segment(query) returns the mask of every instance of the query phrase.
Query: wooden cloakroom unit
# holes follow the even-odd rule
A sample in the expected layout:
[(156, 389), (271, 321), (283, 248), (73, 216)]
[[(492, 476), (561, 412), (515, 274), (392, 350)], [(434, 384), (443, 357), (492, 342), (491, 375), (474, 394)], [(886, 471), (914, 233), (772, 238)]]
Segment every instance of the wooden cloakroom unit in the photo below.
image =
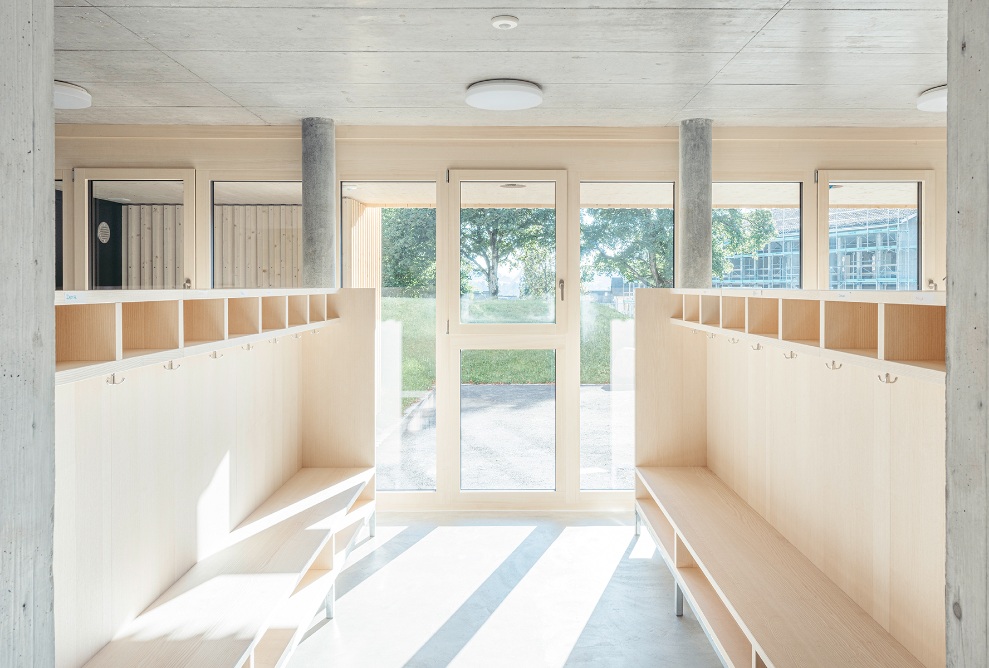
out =
[(61, 293), (57, 295), (59, 367), (56, 376), (56, 445), (55, 570), (56, 659), (58, 667), (144, 665), (283, 666), (313, 618), (328, 604), (332, 613), (333, 584), (362, 528), (374, 525), (374, 290), (346, 289), (337, 291), (278, 290), (148, 291)]
[[(637, 290), (636, 508), (643, 525), (653, 534), (677, 581), (726, 663), (731, 666), (910, 665), (938, 668), (944, 665), (944, 293), (846, 293), (803, 291), (702, 290)], [(722, 327), (685, 320), (684, 303), (721, 298)], [(744, 301), (748, 326), (742, 332), (739, 312)]]

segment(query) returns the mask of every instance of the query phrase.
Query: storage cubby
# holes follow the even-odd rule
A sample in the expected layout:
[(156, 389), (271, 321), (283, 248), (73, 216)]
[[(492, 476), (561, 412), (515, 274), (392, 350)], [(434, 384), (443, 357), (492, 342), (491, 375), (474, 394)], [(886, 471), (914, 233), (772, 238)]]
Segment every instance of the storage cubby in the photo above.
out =
[(865, 302), (848, 302), (826, 301), (825, 306), (825, 321), (824, 325), (825, 339), (824, 348), (878, 359), (878, 304)]
[(932, 305), (897, 304), (886, 304), (884, 308), (884, 359), (944, 371), (945, 367), (945, 357), (946, 311), (944, 306)]
[(309, 295), (309, 318), (310, 322), (321, 322), (326, 320), (326, 295), (324, 294)]
[(820, 321), (821, 302), (816, 300), (783, 299), (782, 302), (781, 339), (788, 341), (816, 347), (820, 345)]
[(309, 323), (309, 295), (290, 295), (288, 298), (288, 327), (304, 325)]
[(232, 298), (228, 300), (228, 333), (229, 337), (257, 334), (261, 332), (260, 301), (257, 297), (245, 297), (243, 298)]
[(718, 327), (721, 323), (720, 302), (720, 297), (716, 295), (704, 295), (700, 297), (701, 309), (701, 323), (707, 325)]
[(747, 321), (748, 333), (778, 338), (779, 332), (779, 300), (770, 298), (748, 298), (747, 303), (748, 310)]
[(722, 328), (741, 332), (745, 331), (745, 297), (723, 297), (721, 306)]
[(700, 321), (700, 299), (698, 295), (683, 295), (683, 321), (699, 323)]
[(220, 299), (183, 300), (183, 320), (184, 346), (188, 347), (196, 345), (221, 341), (225, 339), (225, 301)]
[(124, 359), (169, 350), (177, 350), (179, 346), (179, 301), (150, 301), (146, 302), (122, 302), (122, 351)]
[(64, 370), (97, 363), (115, 361), (117, 357), (116, 305), (111, 303), (98, 304), (59, 305), (55, 307), (56, 370)]
[(269, 331), (283, 329), (287, 326), (287, 302), (285, 297), (281, 296), (269, 296), (261, 298), (262, 306), (262, 331)]

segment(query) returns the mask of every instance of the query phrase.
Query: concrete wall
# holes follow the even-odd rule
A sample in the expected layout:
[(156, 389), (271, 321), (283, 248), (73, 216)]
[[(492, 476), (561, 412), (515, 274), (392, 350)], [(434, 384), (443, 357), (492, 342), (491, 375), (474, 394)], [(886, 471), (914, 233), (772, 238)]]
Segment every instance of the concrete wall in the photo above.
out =
[(53, 3), (49, 0), (4, 0), (0, 5), (0, 240), (0, 264), (5, 270), (0, 286), (0, 549), (0, 666), (47, 667), (54, 664), (53, 592), (52, 579), (54, 482), (54, 123), (52, 103), (53, 53)]

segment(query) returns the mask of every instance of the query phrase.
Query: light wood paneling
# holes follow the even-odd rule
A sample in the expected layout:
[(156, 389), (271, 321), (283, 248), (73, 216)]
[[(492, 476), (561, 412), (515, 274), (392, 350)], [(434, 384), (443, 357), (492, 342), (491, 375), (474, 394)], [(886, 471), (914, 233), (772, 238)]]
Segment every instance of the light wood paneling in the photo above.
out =
[(182, 287), (184, 279), (182, 256), (184, 247), (183, 232), (184, 206), (167, 204), (141, 205), (133, 204), (121, 206), (121, 233), (124, 239), (122, 251), (122, 286), (131, 289), (173, 289)]
[(131, 302), (122, 304), (122, 341), (124, 358), (154, 350), (174, 349), (179, 347), (180, 314), (180, 301), (150, 301), (148, 302)]
[(120, 353), (119, 336), (116, 325), (116, 312), (120, 307), (113, 304), (56, 305), (55, 312), (56, 369), (68, 368), (74, 362), (111, 361), (119, 358)]
[(184, 339), (183, 346), (189, 346), (211, 341), (222, 341), (226, 334), (226, 316), (225, 299), (193, 299), (182, 301), (183, 315)]
[(301, 240), (301, 205), (245, 205), (217, 205), (212, 207), (213, 245), (213, 286), (219, 288), (251, 288), (258, 287), (291, 288), (300, 286)]
[(779, 332), (779, 300), (767, 298), (748, 298), (747, 303), (747, 324), (749, 333), (778, 338)]
[(884, 359), (908, 362), (930, 362), (944, 364), (945, 360), (946, 310), (944, 306), (930, 306), (895, 304), (884, 305)]
[(825, 307), (825, 347), (832, 349), (853, 351), (857, 354), (878, 357), (878, 321), (879, 305), (867, 303), (826, 302)]
[(781, 322), (781, 339), (816, 346), (820, 346), (821, 326), (821, 309), (820, 302), (816, 300), (806, 300), (784, 299), (782, 303)]

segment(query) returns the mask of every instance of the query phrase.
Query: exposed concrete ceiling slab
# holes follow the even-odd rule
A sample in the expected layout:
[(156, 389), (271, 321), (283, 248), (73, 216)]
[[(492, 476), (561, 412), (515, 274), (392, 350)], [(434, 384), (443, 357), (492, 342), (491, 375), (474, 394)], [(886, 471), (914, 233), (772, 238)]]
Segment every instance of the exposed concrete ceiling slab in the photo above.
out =
[[(645, 126), (675, 124), (682, 118), (709, 116), (719, 125), (944, 126), (945, 116), (916, 111), (916, 95), (946, 80), (946, 0), (597, 0), (591, 8), (565, 0), (537, 0), (524, 7), (495, 7), (484, 0), (186, 0), (56, 0), (56, 77), (87, 87), (95, 98), (92, 109), (57, 112), (58, 122), (97, 123), (295, 124), (306, 115), (330, 116), (342, 124), (436, 125), (550, 125)], [(467, 85), (480, 79), (518, 77), (540, 83), (546, 95), (542, 107), (522, 112), (485, 112), (467, 107), (462, 99)], [(520, 27), (501, 32), (490, 25), (490, 16), (503, 13), (519, 15)]]

